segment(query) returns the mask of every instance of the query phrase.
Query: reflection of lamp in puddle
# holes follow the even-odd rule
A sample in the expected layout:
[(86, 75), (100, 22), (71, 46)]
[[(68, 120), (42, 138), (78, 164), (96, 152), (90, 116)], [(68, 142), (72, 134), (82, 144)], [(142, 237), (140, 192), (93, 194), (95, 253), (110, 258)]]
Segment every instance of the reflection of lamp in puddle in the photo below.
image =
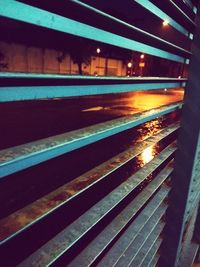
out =
[(145, 164), (151, 161), (154, 157), (154, 155), (153, 146), (149, 146), (151, 147), (147, 147), (143, 152), (142, 151), (141, 158), (143, 162), (143, 164)]

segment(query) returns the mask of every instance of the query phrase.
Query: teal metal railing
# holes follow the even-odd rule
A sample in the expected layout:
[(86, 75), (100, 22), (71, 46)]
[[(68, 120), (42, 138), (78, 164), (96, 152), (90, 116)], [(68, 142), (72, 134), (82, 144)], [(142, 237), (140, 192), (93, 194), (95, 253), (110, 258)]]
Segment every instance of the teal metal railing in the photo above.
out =
[[(122, 77), (67, 75), (38, 73), (0, 72), (0, 105), (7, 103), (11, 105), (23, 101), (55, 100), (65, 98), (124, 93), (125, 92), (155, 90), (167, 88), (184, 87), (192, 92), (186, 93), (184, 103), (180, 102), (125, 116), (64, 133), (0, 150), (0, 190), (2, 190), (2, 201), (11, 203), (12, 209), (4, 212), (0, 220), (0, 247), (1, 261), (8, 266), (156, 266), (186, 266), (191, 266), (195, 259), (199, 246), (197, 242), (192, 242), (193, 232), (197, 233), (199, 225), (195, 225), (200, 194), (198, 164), (198, 136), (199, 130), (198, 119), (192, 122), (192, 117), (199, 109), (197, 88), (199, 79), (197, 74), (199, 55), (198, 48), (193, 48), (192, 52), (185, 48), (136, 26), (117, 16), (116, 7), (113, 6), (113, 14), (106, 12), (104, 3), (88, 1), (69, 1), (68, 6), (76, 10), (74, 18), (59, 14), (59, 10), (52, 11), (57, 6), (46, 3), (46, 9), (42, 2), (30, 4), (11, 0), (4, 1), (0, 0), (0, 16), (3, 21), (22, 23), (28, 27), (34, 26), (49, 29), (49, 39), (53, 31), (61, 32), (64, 39), (71, 35), (96, 41), (125, 49), (137, 51), (176, 62), (188, 65), (192, 54), (188, 86), (187, 78), (161, 77)], [(47, 181), (51, 188), (37, 198), (26, 196), (26, 192), (21, 192), (27, 199), (24, 205), (18, 204), (16, 209), (12, 203), (13, 194), (19, 203), (22, 196), (18, 196), (21, 179), (20, 174), (28, 179), (32, 168), (51, 165), (53, 160), (82, 148), (90, 146), (109, 137), (115, 137), (122, 133), (162, 116), (171, 114), (182, 109), (184, 104), (184, 113), (181, 125), (176, 121), (141, 141), (133, 144), (119, 153), (69, 181), (65, 181), (54, 187), (52, 181)], [(156, 1), (133, 1), (135, 5), (161, 20), (167, 19), (173, 28), (190, 41), (198, 34), (199, 28), (197, 9), (197, 1), (171, 1)], [(137, 159), (144, 150), (162, 142), (162, 148), (155, 157), (124, 179), (122, 174), (125, 166)], [(86, 16), (78, 20), (79, 13), (85, 13), (96, 15), (103, 26), (91, 25), (91, 19)], [(125, 31), (119, 33), (117, 28), (109, 31), (105, 23), (119, 25)], [(174, 171), (174, 159), (177, 148), (177, 133), (181, 132), (175, 164)], [(41, 180), (36, 183), (36, 191), (45, 186)], [(122, 5), (130, 5), (131, 1), (126, 0)], [(188, 136), (193, 138), (190, 146)], [(193, 130), (192, 134), (189, 128), (190, 122)], [(187, 154), (186, 147), (191, 153)], [(194, 39), (195, 46), (198, 42)], [(184, 180), (180, 179), (183, 174)]]

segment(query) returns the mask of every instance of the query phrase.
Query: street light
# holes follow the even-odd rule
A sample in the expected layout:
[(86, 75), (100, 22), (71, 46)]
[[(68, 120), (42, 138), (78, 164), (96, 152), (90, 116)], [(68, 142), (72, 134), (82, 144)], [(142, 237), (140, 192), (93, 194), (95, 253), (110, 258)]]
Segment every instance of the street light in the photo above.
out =
[(139, 68), (140, 66), (140, 76), (143, 76), (143, 68), (145, 67), (145, 63), (144, 59), (145, 55), (143, 54), (141, 54), (140, 57)]
[(169, 21), (168, 20), (164, 20), (162, 24), (163, 24), (164, 28), (165, 27), (169, 25)]
[(128, 77), (132, 75), (132, 70), (133, 64), (130, 60), (127, 64), (128, 70), (127, 68), (127, 73)]
[(129, 67), (127, 68), (131, 68), (132, 66), (132, 62), (128, 62), (127, 66)]
[(101, 51), (100, 48), (97, 48), (96, 50), (97, 54), (100, 54)]

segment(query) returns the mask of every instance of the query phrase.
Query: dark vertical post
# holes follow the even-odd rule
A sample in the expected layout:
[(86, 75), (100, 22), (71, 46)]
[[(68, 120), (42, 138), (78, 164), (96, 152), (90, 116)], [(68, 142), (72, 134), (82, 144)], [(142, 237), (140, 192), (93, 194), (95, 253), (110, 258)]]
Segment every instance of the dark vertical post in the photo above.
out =
[(170, 196), (169, 208), (167, 214), (167, 219), (165, 230), (165, 235), (161, 251), (159, 266), (164, 267), (177, 267), (178, 265), (181, 254), (181, 250), (182, 242), (186, 228), (186, 226), (197, 207), (200, 195), (200, 13), (200, 7), (196, 19), (197, 26), (195, 31), (192, 49), (193, 55), (191, 59), (189, 73), (188, 82), (186, 87), (186, 91), (184, 99), (184, 104), (181, 123), (181, 128), (178, 140), (178, 150), (175, 159), (175, 166), (172, 178), (172, 190)]

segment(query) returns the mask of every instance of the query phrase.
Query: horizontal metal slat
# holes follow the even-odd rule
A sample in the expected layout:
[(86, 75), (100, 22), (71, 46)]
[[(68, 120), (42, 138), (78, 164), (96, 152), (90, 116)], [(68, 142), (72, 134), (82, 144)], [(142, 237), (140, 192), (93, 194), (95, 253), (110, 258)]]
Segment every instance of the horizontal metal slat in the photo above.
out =
[(188, 36), (189, 32), (181, 25), (178, 23), (167, 14), (164, 12), (154, 4), (150, 1), (142, 0), (135, 0), (138, 4), (144, 7), (144, 8), (148, 10), (155, 15), (163, 20), (165, 20), (169, 21), (169, 24), (177, 30), (186, 36)]
[(176, 6), (177, 4), (182, 11), (183, 9), (183, 12), (187, 14), (189, 18), (193, 21), (195, 20), (195, 13), (194, 6), (190, 0), (175, 0)]
[(151, 0), (154, 4), (158, 6), (162, 9), (164, 9), (167, 14), (169, 12), (174, 19), (180, 21), (178, 22), (182, 24), (180, 25), (184, 25), (185, 28), (190, 30), (193, 31), (196, 25), (194, 21), (195, 16), (191, 13), (190, 14), (184, 9), (183, 4), (177, 3), (178, 0), (174, 1), (175, 0), (163, 1), (163, 5), (159, 0)]
[(152, 90), (166, 88), (172, 88), (182, 86), (182, 83), (146, 83), (142, 84), (140, 83), (138, 84), (121, 84), (99, 85), (75, 85), (69, 86), (71, 85), (65, 86), (34, 86), (0, 87), (0, 102), (21, 101), (27, 100), (48, 99), (61, 98), (68, 97), (83, 96), (103, 94), (120, 93), (134, 91), (145, 90)]
[[(98, 265), (96, 266), (100, 267), (109, 266), (114, 266), (114, 265), (123, 254), (124, 252), (124, 248), (131, 244), (131, 243), (136, 237), (138, 233), (144, 225), (144, 224), (149, 222), (148, 221), (146, 217), (145, 219), (145, 214), (147, 211), (147, 216), (152, 217), (150, 216), (154, 214), (152, 208), (157, 209), (158, 204), (160, 205), (160, 203), (156, 203), (155, 204), (155, 208), (151, 206), (154, 205), (154, 201), (158, 198), (158, 202), (162, 202), (163, 199), (164, 201), (162, 190), (163, 190), (167, 189), (161, 188), (153, 199), (146, 207), (141, 213), (134, 221), (127, 231), (126, 230), (126, 235), (123, 235), (113, 246), (105, 255)], [(148, 190), (147, 188), (139, 194), (148, 194)], [(150, 185), (147, 186), (150, 187), (155, 181), (154, 179)], [(168, 194), (167, 191), (169, 192), (169, 189), (165, 192)]]
[[(5, 239), (10, 238), (18, 232), (26, 229), (35, 223), (47, 216), (52, 212), (64, 205), (67, 205), (71, 200), (84, 193), (90, 188), (104, 179), (109, 175), (134, 158), (140, 154), (145, 149), (163, 140), (171, 134), (177, 131), (179, 125), (174, 125), (166, 128), (157, 134), (142, 141), (142, 143), (139, 143), (133, 146), (100, 165), (85, 173), (68, 183), (64, 185), (47, 195), (41, 198), (27, 206), (13, 213), (0, 221), (0, 227), (3, 231), (0, 231), (0, 240), (2, 241)], [(22, 217), (25, 218), (24, 223), (20, 222)], [(170, 172), (171, 174), (172, 169), (168, 168)], [(166, 172), (166, 176), (168, 176), (168, 172)], [(62, 195), (62, 198), (58, 197)], [(56, 201), (52, 200), (56, 199)], [(41, 206), (43, 207), (41, 210)]]
[(184, 13), (182, 9), (177, 5), (176, 4), (173, 0), (169, 0), (169, 1), (179, 12), (184, 18), (185, 19), (192, 25), (195, 26), (195, 22), (185, 13)]
[[(123, 266), (132, 267), (139, 266), (136, 264), (139, 264), (141, 259), (143, 259), (141, 257), (144, 257), (148, 251), (149, 247), (153, 243), (157, 240), (163, 229), (165, 224), (161, 222), (157, 222), (151, 226), (153, 227), (148, 229), (149, 231), (144, 241), (143, 239), (143, 242), (145, 243), (141, 243), (140, 239), (139, 241), (140, 242), (134, 245), (136, 246), (130, 246), (128, 250), (124, 253), (124, 257), (120, 259), (121, 260), (114, 265), (116, 266)], [(138, 248), (138, 251), (135, 250)], [(139, 255), (140, 253), (140, 258), (139, 259)], [(137, 256), (138, 254), (138, 258)]]
[(159, 256), (155, 256), (152, 260), (151, 263), (150, 261), (148, 266), (144, 266), (146, 267), (156, 267), (159, 259)]
[[(165, 224), (161, 222), (160, 223), (161, 216), (160, 218), (158, 217), (149, 224), (148, 223), (146, 229), (145, 227), (146, 232), (139, 234), (135, 240), (130, 245), (119, 260), (114, 266), (118, 267), (122, 267), (128, 266), (126, 267), (133, 266), (138, 266), (142, 260), (142, 259), (148, 252), (149, 246), (157, 240)], [(159, 221), (156, 220), (158, 219)]]
[[(140, 264), (140, 261), (142, 261), (142, 257), (149, 253), (149, 248), (153, 247), (152, 246), (152, 242), (154, 245), (157, 241), (159, 244), (159, 236), (161, 233), (165, 225), (165, 223), (161, 222), (156, 225), (154, 229), (154, 230), (149, 236), (146, 242), (143, 247), (141, 252), (138, 254), (137, 259), (133, 260), (128, 266), (132, 267), (139, 266), (141, 265), (137, 265), (135, 264)], [(152, 267), (153, 267), (155, 263), (151, 264), (153, 265), (149, 265)], [(157, 261), (157, 259), (154, 260)]]
[(0, 178), (5, 176), (19, 171), (35, 165), (68, 152), (87, 145), (93, 143), (97, 141), (121, 132), (129, 129), (160, 116), (164, 115), (181, 108), (183, 104), (179, 103), (177, 104), (173, 104), (166, 107), (161, 107), (156, 109), (141, 113), (132, 115), (102, 123), (96, 124), (96, 125), (73, 131), (63, 134), (22, 145), (0, 151)]
[[(70, 267), (81, 266), (79, 265), (86, 267), (93, 266), (103, 252), (104, 257), (97, 265), (98, 267), (103, 266), (112, 266), (117, 259), (123, 252), (129, 241), (134, 239), (144, 226), (144, 225), (148, 223), (151, 217), (155, 215), (162, 202), (168, 194), (169, 190), (168, 188), (161, 188), (133, 222), (128, 228), (116, 242), (110, 250), (104, 255), (105, 251), (112, 241), (112, 243), (116, 239), (126, 225), (145, 203), (155, 191), (155, 186), (153, 190), (153, 184), (158, 188), (166, 178), (169, 174), (166, 167), (165, 171), (162, 171), (144, 190), (104, 229), (68, 266)], [(163, 206), (160, 212), (162, 213), (165, 209)], [(158, 180), (162, 177), (162, 182)]]
[(193, 4), (191, 0), (184, 0), (183, 2), (189, 7), (191, 8), (194, 13), (195, 13), (194, 10), (195, 5)]
[(179, 79), (172, 77), (134, 77), (114, 76), (99, 76), (83, 75), (79, 75), (59, 74), (39, 73), (34, 73), (14, 72), (0, 72), (0, 79), (26, 79), (24, 78), (31, 79), (53, 79), (72, 80), (78, 80), (82, 81), (87, 80), (94, 80), (95, 82), (104, 81), (108, 81), (110, 80), (114, 82), (115, 81), (122, 82), (124, 81), (128, 83), (129, 82), (135, 82), (140, 83), (147, 82), (156, 83), (158, 82), (163, 83), (178, 82), (176, 83), (182, 82), (186, 82), (188, 78), (177, 78)]
[[(112, 23), (112, 21), (118, 22), (120, 24), (125, 26), (129, 29), (131, 29), (135, 31), (137, 33), (142, 33), (146, 38), (146, 42), (148, 42), (148, 37), (150, 40), (152, 39), (157, 41), (158, 43), (167, 45), (169, 47), (174, 49), (174, 53), (176, 53), (176, 51), (182, 52), (189, 56), (191, 55), (191, 52), (180, 47), (168, 41), (148, 32), (134, 26), (117, 18), (118, 17), (111, 16), (111, 15), (99, 10), (100, 9), (95, 8), (92, 6), (84, 3), (78, 0), (73, 0), (71, 1), (75, 3), (79, 6), (89, 10), (106, 18), (111, 20), (110, 23)], [(186, 35), (187, 37), (187, 34)]]
[(149, 252), (143, 260), (142, 264), (139, 266), (144, 267), (151, 267), (155, 266), (159, 258), (159, 257), (160, 256), (156, 255), (159, 248), (162, 242), (162, 240), (160, 237), (153, 245), (150, 250)]
[(195, 7), (190, 0), (175, 0), (176, 5), (178, 5), (181, 10), (183, 10), (184, 13), (188, 15), (189, 18), (193, 21), (195, 21)]
[(164, 162), (172, 157), (176, 149), (175, 149), (173, 145), (170, 145), (151, 161), (121, 184), (86, 212), (70, 225), (58, 234), (23, 262), (22, 265), (30, 266), (33, 262), (36, 265), (49, 266), (54, 263), (60, 257), (70, 249), (86, 235), (98, 224), (124, 200), (157, 168)]
[(0, 15), (8, 18), (24, 22), (54, 30), (66, 33), (101, 42), (136, 51), (142, 52), (175, 61), (185, 63), (185, 58), (165, 51), (130, 39), (96, 28), (61, 16), (55, 14), (41, 9), (37, 8), (15, 1), (7, 0), (6, 3), (2, 0), (0, 0)]
[(163, 223), (161, 227), (161, 229), (157, 236), (152, 237), (151, 234), (146, 240), (146, 241), (137, 255), (131, 262), (132, 263), (128, 266), (135, 266), (140, 267), (142, 264), (145, 258), (146, 257), (148, 256), (153, 246), (159, 246), (161, 242), (159, 235), (164, 227), (165, 223)]
[[(184, 87), (186, 84), (187, 79), (183, 78), (177, 79), (178, 78), (138, 77), (111, 77), (107, 76), (99, 77), (101, 76), (73, 75), (45, 74), (27, 73), (0, 72), (0, 83), (4, 84), (0, 88), (0, 102), (13, 101), (32, 100), (48, 98), (49, 99), (61, 97), (67, 97), (91, 95), (118, 93), (141, 90), (148, 90), (165, 88)], [(40, 83), (40, 85), (33, 85), (36, 83)], [(62, 82), (62, 85), (58, 84)], [(17, 83), (17, 86), (14, 84)]]

